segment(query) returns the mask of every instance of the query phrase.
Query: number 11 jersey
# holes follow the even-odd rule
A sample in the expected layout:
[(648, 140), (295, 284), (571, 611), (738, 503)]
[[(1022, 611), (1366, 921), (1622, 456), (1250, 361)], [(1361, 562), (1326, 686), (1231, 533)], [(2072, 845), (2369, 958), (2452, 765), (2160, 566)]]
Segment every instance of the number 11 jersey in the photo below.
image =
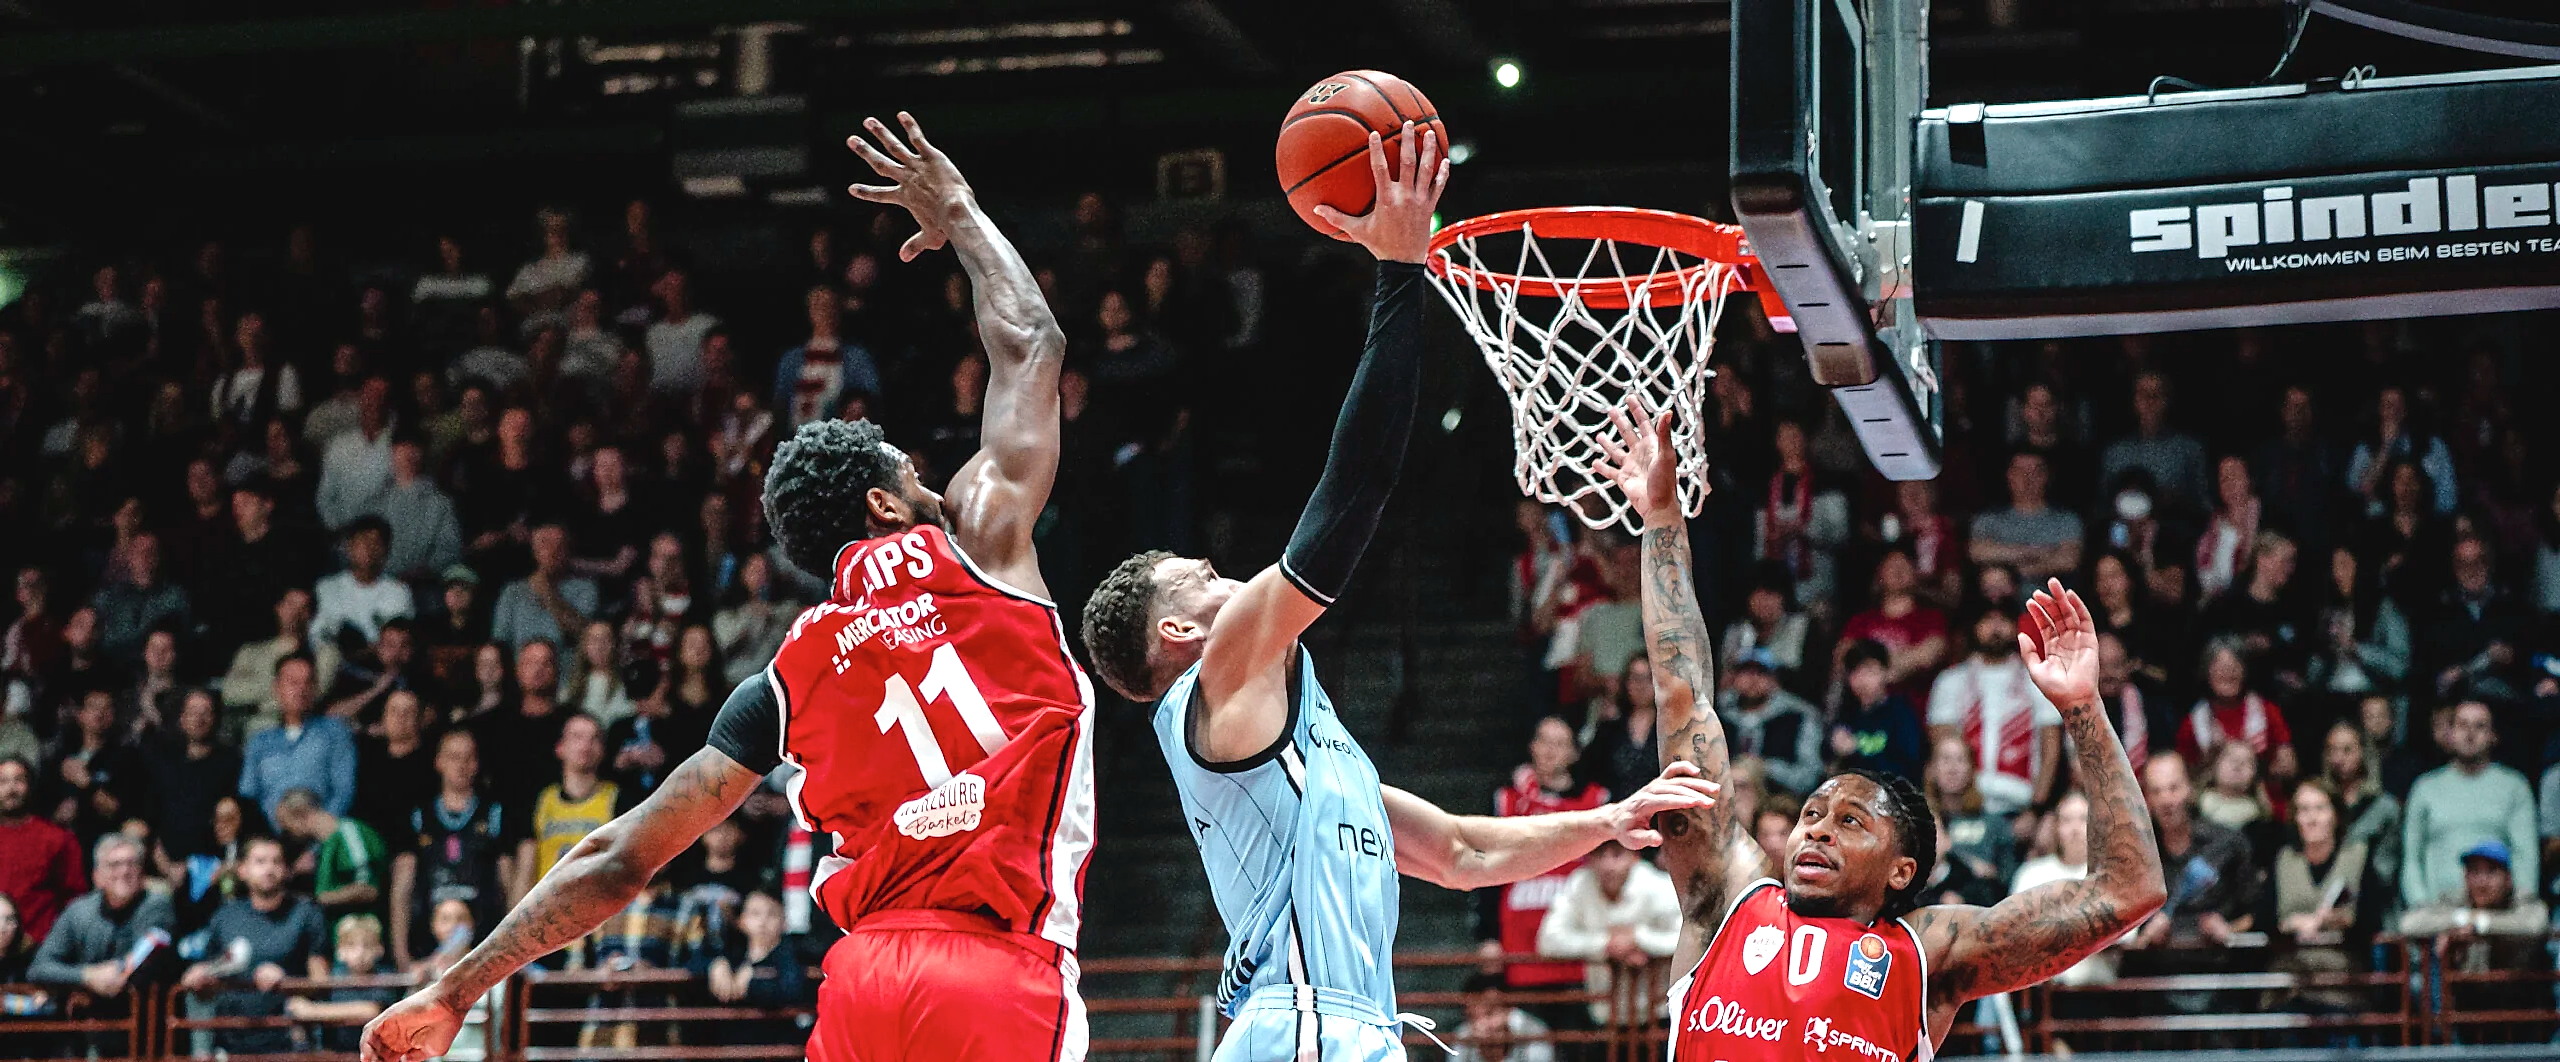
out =
[(808, 829), (834, 834), (837, 852), (816, 866), (811, 891), (821, 909), (847, 930), (875, 912), (907, 908), (988, 914), (1012, 929), (1073, 950), (1080, 924), (1082, 879), (1094, 839), (1091, 685), (1068, 651), (1064, 624), (1054, 603), (1002, 583), (979, 570), (941, 528), (928, 525), (847, 545), (838, 553), (831, 598), (801, 614), (767, 672), (781, 711), (781, 758), (802, 768), (787, 788), (794, 813)]

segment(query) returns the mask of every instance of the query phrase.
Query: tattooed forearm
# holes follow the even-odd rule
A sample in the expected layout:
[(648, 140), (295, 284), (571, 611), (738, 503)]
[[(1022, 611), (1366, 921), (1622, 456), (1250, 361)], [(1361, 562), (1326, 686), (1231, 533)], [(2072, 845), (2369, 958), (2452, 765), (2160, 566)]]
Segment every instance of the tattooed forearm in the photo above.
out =
[(1950, 1008), (1967, 1000), (2040, 983), (2106, 947), (2160, 907), (2164, 898), (2162, 874), (2150, 819), (2140, 802), (2136, 779), (2101, 706), (2093, 703), (2064, 706), (2062, 712), (2076, 752), (2076, 770), (2089, 804), (2088, 826), (2089, 874), (2083, 880), (2052, 883), (2019, 893), (1988, 909), (1956, 906), (1928, 908), (1914, 914), (1912, 925), (1931, 956), (1933, 1008)]
[[(1656, 693), (1657, 733), (1662, 764), (1688, 761), (1708, 780), (1722, 784), (1728, 780), (1730, 760), (1726, 737), (1712, 706), (1715, 685), (1711, 641), (1695, 595), (1685, 521), (1673, 518), (1644, 530), (1641, 541), (1643, 618)], [(1695, 924), (1721, 917), (1736, 873), (1755, 875), (1762, 869), (1758, 863), (1737, 870), (1736, 828), (1728, 800), (1720, 800), (1711, 807), (1656, 818), (1665, 838), (1662, 857), (1679, 891), (1681, 906)]]
[(590, 833), (562, 857), (491, 934), (439, 978), (433, 990), (441, 1002), (461, 1010), (520, 968), (583, 937), (631, 902), (664, 864), (741, 805), (762, 778), (713, 749), (706, 749), (689, 759), (641, 805)]

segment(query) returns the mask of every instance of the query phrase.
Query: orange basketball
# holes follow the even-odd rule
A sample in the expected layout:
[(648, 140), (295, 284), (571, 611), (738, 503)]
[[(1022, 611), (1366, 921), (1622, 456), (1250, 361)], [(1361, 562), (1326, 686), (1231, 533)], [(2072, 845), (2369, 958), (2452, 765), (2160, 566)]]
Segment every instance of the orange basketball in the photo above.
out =
[(1399, 178), (1400, 155), (1395, 139), (1406, 121), (1415, 123), (1418, 154), (1422, 131), (1434, 132), (1444, 153), (1449, 137), (1435, 107), (1419, 90), (1394, 75), (1369, 69), (1339, 73), (1314, 85), (1297, 99), (1280, 129), (1276, 151), (1278, 178), (1291, 207), (1311, 226), (1340, 240), (1348, 237), (1313, 213), (1313, 206), (1322, 203), (1354, 217), (1370, 211), (1376, 191), (1365, 155), (1368, 135), (1374, 130), (1385, 138), (1390, 174)]

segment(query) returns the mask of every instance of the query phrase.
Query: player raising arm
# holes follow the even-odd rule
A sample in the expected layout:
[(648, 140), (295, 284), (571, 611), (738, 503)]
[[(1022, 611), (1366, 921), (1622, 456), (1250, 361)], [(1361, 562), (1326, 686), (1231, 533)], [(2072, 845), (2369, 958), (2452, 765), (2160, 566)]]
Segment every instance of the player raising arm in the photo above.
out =
[(830, 950), (809, 1055), (820, 1062), (1082, 1056), (1085, 1031), (1074, 975), (1083, 864), (1093, 836), (1090, 687), (1067, 654), (1055, 607), (1044, 599), (1031, 534), (1057, 467), (1062, 336), (1025, 263), (983, 213), (961, 173), (902, 112), (903, 140), (875, 118), (848, 145), (891, 185), (853, 187), (855, 197), (905, 207), (920, 226), (901, 256), (951, 246), (969, 275), (990, 370), (980, 451), (951, 478), (948, 501), (918, 483), (913, 463), (868, 422), (813, 421), (776, 449), (763, 499), (778, 543), (796, 566), (833, 576), (831, 599), (802, 615), (766, 673), (739, 685), (718, 714), (708, 743), (641, 804), (577, 843), (485, 940), (433, 983), (375, 1018), (362, 1038), (366, 1062), (416, 1062), (445, 1052), (471, 1003), (515, 970), (580, 938), (627, 905), (667, 862), (732, 813), (782, 759), (802, 768), (792, 787), (795, 817), (840, 841), (812, 893), (846, 935)]
[[(2077, 751), (2077, 771), (2090, 805), (2088, 877), (2029, 889), (1988, 908), (1968, 905), (1917, 907), (1915, 899), (1936, 858), (1936, 821), (1915, 787), (1905, 779), (1856, 771), (1831, 777), (1812, 792), (1787, 844), (1785, 866), (1773, 869), (1746, 833), (1715, 805), (1664, 817), (1664, 860), (1674, 879), (1687, 922), (1676, 961), (1696, 966), (1673, 991), (1673, 1058), (1820, 1057), (1832, 1045), (1865, 1045), (1892, 1062), (1929, 1057), (1964, 1002), (2046, 980), (2119, 938), (2164, 903), (2163, 876), (2134, 776), (2098, 699), (2095, 625), (2082, 600), (2053, 581), (2030, 604), (2036, 638), (2019, 635), (2031, 678), (2063, 715)], [(1711, 781), (1730, 769), (1724, 734), (1706, 698), (1713, 690), (1707, 632), (1696, 603), (1670, 436), (1672, 413), (1655, 418), (1635, 400), (1615, 419), (1622, 444), (1603, 438), (1604, 471), (1624, 492), (1643, 522), (1643, 606), (1664, 760), (1692, 762)]]

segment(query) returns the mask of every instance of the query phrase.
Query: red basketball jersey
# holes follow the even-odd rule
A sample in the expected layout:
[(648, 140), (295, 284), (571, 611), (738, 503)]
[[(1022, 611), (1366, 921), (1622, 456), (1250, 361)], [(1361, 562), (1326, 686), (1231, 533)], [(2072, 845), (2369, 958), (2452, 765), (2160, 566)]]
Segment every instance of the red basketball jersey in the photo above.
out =
[(1898, 919), (1872, 926), (1848, 919), (1798, 917), (1787, 907), (1784, 886), (1765, 878), (1751, 886), (1736, 903), (1694, 971), (1673, 987), (1673, 1062), (1770, 1062), (1774, 1060), (1823, 1060), (1827, 1062), (1929, 1062), (1934, 1053), (1924, 1025), (1926, 965), (1909, 927)]
[(782, 757), (802, 769), (789, 787), (795, 813), (807, 828), (836, 835), (836, 854), (818, 862), (810, 890), (821, 908), (847, 929), (877, 911), (916, 908), (988, 913), (1015, 930), (1073, 949), (1077, 944), (1082, 878), (1094, 838), (1095, 799), (1090, 749), (1093, 703), (1090, 684), (1068, 651), (1063, 623), (1055, 605), (979, 572), (940, 527), (925, 526), (848, 545), (839, 552), (832, 598), (800, 615), (769, 671), (782, 710)]
[[(1503, 950), (1515, 954), (1535, 954), (1539, 931), (1556, 895), (1583, 860), (1578, 857), (1537, 876), (1501, 886), (1498, 929)], [(1610, 793), (1596, 782), (1561, 796), (1544, 790), (1531, 767), (1524, 765), (1516, 770), (1511, 784), (1495, 793), (1495, 815), (1503, 817), (1595, 809), (1609, 802)], [(1579, 960), (1562, 962), (1523, 962), (1511, 964), (1506, 970), (1506, 983), (1513, 988), (1539, 988), (1584, 982), (1584, 964)]]

